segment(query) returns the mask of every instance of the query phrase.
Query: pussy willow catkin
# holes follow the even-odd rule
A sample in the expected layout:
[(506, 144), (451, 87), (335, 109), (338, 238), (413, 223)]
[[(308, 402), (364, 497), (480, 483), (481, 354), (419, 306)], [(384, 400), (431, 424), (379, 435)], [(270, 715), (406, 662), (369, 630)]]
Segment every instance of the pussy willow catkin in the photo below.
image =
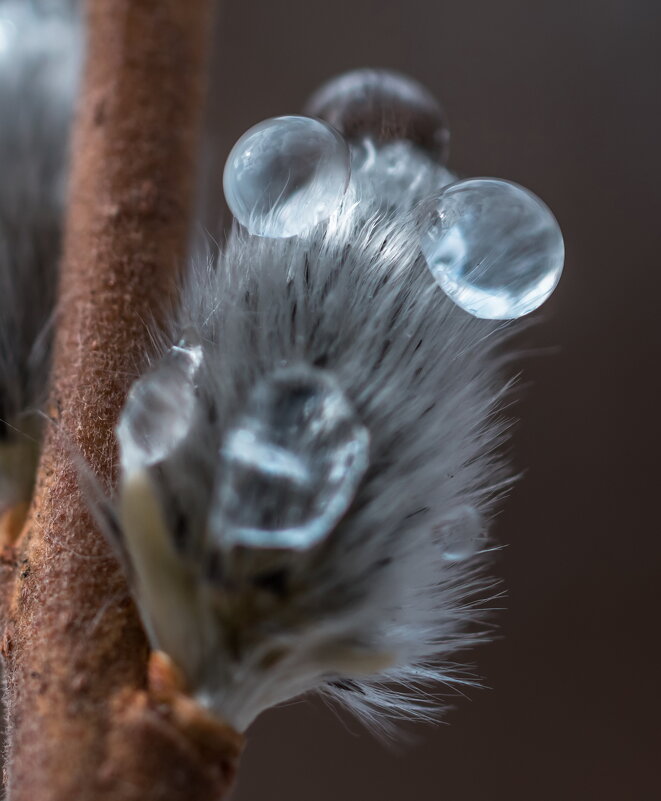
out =
[(490, 513), (511, 479), (497, 452), (508, 426), (499, 411), (509, 386), (502, 345), (511, 328), (499, 320), (534, 310), (552, 292), (562, 267), (562, 239), (551, 213), (537, 198), (515, 185), (489, 178), (458, 183), (438, 160), (447, 151), (447, 131), (440, 107), (415, 83), (391, 73), (368, 71), (345, 75), (311, 100), (310, 112), (334, 124), (305, 117), (276, 118), (251, 129), (230, 154), (224, 180), (227, 201), (238, 220), (214, 263), (191, 265), (178, 310), (161, 339), (160, 356), (131, 389), (118, 429), (122, 477), (109, 533), (122, 556), (152, 643), (175, 660), (199, 701), (242, 731), (266, 707), (313, 689), (342, 702), (378, 726), (393, 718), (434, 716), (429, 685), (466, 680), (454, 661), (455, 651), (479, 640)]

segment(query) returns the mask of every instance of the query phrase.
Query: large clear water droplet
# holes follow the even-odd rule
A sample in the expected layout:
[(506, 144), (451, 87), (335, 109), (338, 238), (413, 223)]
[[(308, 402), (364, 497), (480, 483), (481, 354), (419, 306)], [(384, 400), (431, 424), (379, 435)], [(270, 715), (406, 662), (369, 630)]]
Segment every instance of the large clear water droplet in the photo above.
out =
[(256, 386), (248, 402), (246, 412), (226, 434), (223, 442), (214, 509), (211, 516), (212, 530), (220, 544), (231, 547), (236, 545), (263, 548), (307, 549), (322, 541), (331, 531), (350, 505), (368, 464), (369, 434), (357, 417), (348, 399), (330, 376), (323, 371), (300, 367), (276, 371)]
[(558, 224), (548, 207), (531, 192), (513, 183), (488, 177), (457, 182), (443, 190), (432, 215), (430, 225), (421, 238), (421, 248), (434, 278), (455, 303), (476, 317), (490, 319), (511, 319), (520, 317), (538, 308), (552, 293), (561, 275), (564, 259), (564, 243)]
[(226, 163), (223, 180), (225, 196), (229, 207), (236, 219), (253, 234), (274, 238), (290, 237), (304, 233), (320, 222), (329, 218), (341, 203), (350, 179), (350, 156), (348, 146), (340, 134), (325, 122), (305, 117), (286, 116), (266, 120), (247, 131), (234, 146)]
[(467, 504), (458, 507), (444, 518), (439, 527), (443, 545), (443, 557), (446, 561), (453, 562), (463, 561), (476, 554), (484, 545), (486, 541), (486, 527), (481, 514), (473, 507)]
[(443, 164), (447, 160), (449, 131), (444, 111), (434, 96), (420, 84), (409, 77), (393, 71), (380, 69), (359, 69), (335, 77), (320, 87), (311, 97), (305, 107), (305, 113), (324, 119), (355, 144), (365, 139), (381, 144), (396, 141), (409, 141)]

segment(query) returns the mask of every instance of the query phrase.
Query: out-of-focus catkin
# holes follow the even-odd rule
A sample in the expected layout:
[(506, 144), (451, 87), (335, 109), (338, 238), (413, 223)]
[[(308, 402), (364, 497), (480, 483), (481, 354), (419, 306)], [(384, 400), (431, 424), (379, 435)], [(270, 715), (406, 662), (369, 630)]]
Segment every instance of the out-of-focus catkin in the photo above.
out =
[(28, 499), (33, 479), (41, 428), (38, 411), (44, 400), (50, 356), (58, 262), (66, 191), (68, 138), (82, 51), (80, 26), (74, 2), (23, 2), (19, 0), (0, 0), (0, 512)]

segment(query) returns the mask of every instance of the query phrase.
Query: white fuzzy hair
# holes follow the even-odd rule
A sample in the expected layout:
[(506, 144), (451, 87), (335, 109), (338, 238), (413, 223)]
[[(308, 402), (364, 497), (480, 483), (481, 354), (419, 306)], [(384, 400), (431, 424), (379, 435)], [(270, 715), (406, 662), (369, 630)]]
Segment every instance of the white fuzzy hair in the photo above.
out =
[[(498, 415), (507, 389), (501, 346), (509, 326), (474, 318), (454, 305), (436, 285), (420, 253), (419, 239), (429, 199), (453, 177), (410, 144), (399, 142), (377, 148), (366, 141), (355, 147), (351, 190), (338, 213), (307, 236), (288, 239), (259, 239), (234, 226), (216, 264), (192, 266), (169, 344), (201, 353), (201, 366), (192, 381), (197, 419), (157, 463), (140, 454), (140, 444), (170, 437), (185, 397), (174, 403), (168, 393), (182, 390), (182, 372), (168, 373), (173, 350), (134, 386), (118, 430), (122, 457), (122, 493), (128, 495), (134, 476), (148, 474), (176, 559), (136, 558), (147, 535), (124, 517), (120, 545), (128, 559), (137, 598), (154, 641), (182, 667), (200, 699), (241, 730), (266, 707), (313, 689), (341, 702), (378, 727), (387, 728), (389, 718), (432, 717), (437, 704), (430, 694), (433, 685), (466, 682), (466, 674), (452, 662), (455, 652), (480, 640), (481, 603), (491, 584), (480, 577), (487, 541), (467, 560), (453, 560), (448, 521), (468, 513), (485, 522), (511, 479), (497, 453), (508, 424)], [(344, 514), (324, 538), (306, 549), (230, 548), (212, 512), (225, 477), (222, 456), (229, 434), (239, 426), (256, 393), (284, 369), (330, 377), (369, 434), (369, 463)], [(154, 397), (167, 414), (159, 424)], [(259, 496), (244, 499), (259, 506)]]

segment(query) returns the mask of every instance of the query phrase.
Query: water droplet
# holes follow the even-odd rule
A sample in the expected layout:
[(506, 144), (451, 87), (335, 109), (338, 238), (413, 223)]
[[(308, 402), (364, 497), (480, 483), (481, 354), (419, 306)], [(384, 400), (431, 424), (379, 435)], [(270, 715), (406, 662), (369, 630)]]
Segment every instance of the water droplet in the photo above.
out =
[(196, 416), (197, 402), (195, 391), (195, 379), (203, 359), (201, 346), (197, 344), (187, 345), (183, 343), (170, 349), (155, 367), (134, 383), (130, 391), (117, 428), (117, 435), (120, 448), (122, 466), (124, 470), (157, 464), (167, 458), (176, 449), (189, 433)]
[(482, 516), (475, 507), (465, 504), (458, 507), (443, 519), (440, 525), (440, 532), (443, 539), (443, 558), (448, 562), (460, 562), (476, 554), (483, 546), (486, 541), (486, 529)]
[(350, 140), (370, 139), (380, 144), (400, 140), (406, 140), (412, 142), (441, 163), (446, 162), (449, 142), (449, 131), (443, 109), (433, 95), (419, 83), (404, 75), (389, 70), (359, 69), (341, 75), (332, 79), (318, 89), (309, 100), (305, 108), (306, 113), (326, 120)]
[(348, 146), (338, 132), (323, 121), (303, 117), (287, 116), (266, 120), (247, 131), (234, 146), (226, 163), (223, 180), (225, 196), (229, 207), (236, 219), (253, 234), (273, 238), (286, 238), (304, 233), (331, 216), (340, 204), (346, 191), (350, 176), (350, 158)]
[(350, 505), (368, 463), (369, 434), (357, 417), (345, 395), (327, 373), (309, 368), (290, 368), (277, 371), (257, 385), (249, 400), (246, 412), (226, 434), (221, 451), (221, 463), (211, 526), (220, 544), (228, 546), (240, 545), (261, 548), (307, 549), (319, 543), (331, 531)]
[(564, 243), (558, 224), (548, 207), (531, 192), (513, 183), (489, 178), (462, 180), (443, 190), (436, 205), (429, 228), (421, 239), (421, 248), (434, 278), (453, 301), (475, 317), (490, 319), (511, 319), (520, 317), (538, 308), (552, 293), (561, 275), (564, 259)]

